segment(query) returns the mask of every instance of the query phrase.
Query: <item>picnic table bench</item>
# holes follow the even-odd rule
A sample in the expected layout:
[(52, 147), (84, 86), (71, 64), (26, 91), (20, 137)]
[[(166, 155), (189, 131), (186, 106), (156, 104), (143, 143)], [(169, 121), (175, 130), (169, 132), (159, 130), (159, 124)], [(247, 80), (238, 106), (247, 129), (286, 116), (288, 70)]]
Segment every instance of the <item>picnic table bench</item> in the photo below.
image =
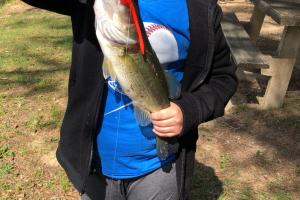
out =
[[(259, 102), (262, 108), (277, 108), (282, 105), (288, 86), (296, 60), (300, 43), (300, 0), (256, 0), (254, 3), (254, 10), (250, 22), (245, 30), (240, 24), (234, 13), (230, 12), (224, 12), (222, 26), (224, 34), (231, 51), (233, 59), (238, 67), (242, 67), (246, 70), (250, 70), (254, 68), (260, 68), (260, 73), (270, 77), (264, 97)], [(255, 45), (255, 43), (258, 37), (266, 15), (268, 15), (276, 22), (285, 27), (275, 56), (264, 56)]]

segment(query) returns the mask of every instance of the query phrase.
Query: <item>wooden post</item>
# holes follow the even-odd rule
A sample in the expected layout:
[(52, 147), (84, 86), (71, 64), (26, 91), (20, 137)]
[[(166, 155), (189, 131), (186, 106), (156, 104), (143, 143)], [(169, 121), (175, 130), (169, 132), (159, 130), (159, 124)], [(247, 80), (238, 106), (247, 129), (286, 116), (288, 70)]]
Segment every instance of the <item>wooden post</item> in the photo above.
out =
[(298, 26), (286, 26), (284, 29), (281, 40), (279, 46), (277, 50), (277, 56), (281, 58), (295, 58), (297, 57), (300, 44), (300, 27)]
[(298, 55), (296, 61), (296, 65), (294, 66), (298, 69), (300, 69), (300, 50), (298, 50)]
[(259, 36), (260, 32), (265, 16), (266, 15), (264, 11), (266, 9), (261, 7), (263, 5), (259, 5), (262, 4), (258, 1), (257, 3), (256, 1), (254, 8), (253, 13), (250, 20), (249, 24), (247, 24), (245, 28), (250, 37), (253, 42), (256, 42)]
[(274, 108), (278, 108), (282, 106), (283, 102), (289, 83), (292, 73), (294, 64), (296, 59), (280, 58), (274, 58), (270, 57), (268, 60), (270, 68), (268, 69), (262, 69), (261, 72), (264, 75), (271, 76), (271, 77), (268, 82), (267, 88), (263, 99), (261, 103), (262, 108), (265, 109)]
[(300, 44), (300, 27), (293, 27), (287, 26), (284, 30), (277, 52), (279, 58), (268, 58), (270, 69), (262, 69), (262, 74), (272, 76), (269, 81), (268, 84), (263, 101), (262, 108), (277, 108), (282, 106), (285, 95), (289, 84), (293, 69), (295, 64), (298, 51)]

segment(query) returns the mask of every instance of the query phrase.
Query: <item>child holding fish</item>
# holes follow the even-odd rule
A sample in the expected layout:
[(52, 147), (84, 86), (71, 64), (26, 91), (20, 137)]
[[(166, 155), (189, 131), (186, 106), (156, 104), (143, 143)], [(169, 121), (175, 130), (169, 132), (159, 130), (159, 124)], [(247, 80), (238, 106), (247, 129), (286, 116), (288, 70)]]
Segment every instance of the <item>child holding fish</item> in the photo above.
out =
[(57, 158), (75, 187), (81, 194), (81, 199), (86, 200), (126, 199), (130, 200), (147, 199), (159, 200), (188, 198), (193, 171), (194, 157), (198, 135), (197, 126), (201, 123), (223, 115), (225, 106), (236, 89), (235, 67), (230, 63), (230, 53), (220, 26), (221, 10), (214, 0), (199, 1), (195, 0), (138, 0), (23, 0), (31, 5), (71, 16), (74, 37), (72, 54), (72, 63), (70, 71), (68, 103), (61, 130), (61, 137), (57, 153)]

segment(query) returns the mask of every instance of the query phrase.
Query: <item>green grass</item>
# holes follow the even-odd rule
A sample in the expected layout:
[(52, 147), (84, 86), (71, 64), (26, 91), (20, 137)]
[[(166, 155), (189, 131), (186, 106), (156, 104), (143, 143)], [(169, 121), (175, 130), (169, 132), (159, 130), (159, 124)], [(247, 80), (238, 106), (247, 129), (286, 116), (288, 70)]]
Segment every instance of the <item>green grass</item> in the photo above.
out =
[[(13, 0), (1, 8), (2, 3), (8, 0), (0, 0), (0, 125), (0, 199), (78, 199), (78, 194), (74, 190), (63, 170), (59, 167), (48, 165), (46, 156), (46, 162), (42, 163), (43, 158), (56, 149), (59, 138), (59, 128), (61, 124), (66, 104), (68, 76), (70, 61), (72, 38), (70, 18), (37, 9), (29, 9), (22, 11), (16, 11), (10, 8), (18, 3)], [(285, 146), (277, 146), (272, 143), (277, 138), (279, 133), (291, 134), (291, 130), (299, 130), (299, 115), (300, 103), (299, 98), (285, 103), (283, 109), (264, 111), (265, 112), (251, 110), (245, 103), (235, 106), (236, 110), (233, 116), (227, 115), (230, 120), (203, 131), (207, 142), (203, 145), (208, 148), (199, 153), (200, 162), (196, 163), (191, 196), (191, 200), (251, 200), (296, 200), (300, 198), (294, 179), (300, 177), (300, 166), (292, 166), (291, 177), (280, 180), (285, 174), (277, 175), (281, 168), (288, 168), (284, 159), (285, 154), (281, 155), (274, 151), (284, 152)], [(252, 143), (248, 143), (244, 136), (253, 137), (264, 125), (268, 128), (263, 136), (274, 136), (271, 138), (257, 137), (254, 145), (270, 144), (251, 154), (247, 151), (247, 145), (251, 147)], [(265, 186), (257, 190), (255, 179), (256, 174), (252, 173), (245, 178), (241, 176), (252, 166), (266, 178)], [(240, 162), (238, 155), (234, 150), (234, 145), (244, 145), (238, 142), (245, 142), (244, 152), (251, 155), (248, 161)], [(227, 144), (223, 139), (227, 140), (228, 132), (238, 135), (241, 139), (234, 143)], [(216, 148), (216, 156), (210, 152), (211, 148)], [(275, 168), (274, 172), (269, 170)], [(247, 97), (252, 98), (251, 94)]]
[(232, 158), (230, 154), (226, 153), (226, 154), (221, 155), (220, 162), (220, 167), (222, 170), (226, 170), (230, 165), (231, 164)]
[(266, 152), (259, 150), (257, 150), (254, 157), (255, 159), (256, 164), (262, 167), (266, 167), (265, 168), (271, 164), (268, 158), (267, 157)]
[(70, 190), (71, 185), (65, 173), (61, 173), (60, 176), (60, 184), (63, 190), (64, 191), (66, 192)]
[[(4, 1), (0, 0), (0, 119), (0, 196), (4, 199), (73, 199), (78, 193), (72, 194), (73, 189), (62, 169), (58, 167), (48, 167), (46, 163), (42, 164), (40, 159), (56, 149), (59, 136), (59, 129), (64, 113), (67, 94), (68, 75), (71, 56), (72, 34), (70, 18), (38, 9), (26, 7), (18, 1), (14, 1), (2, 7)], [(46, 140), (50, 142), (34, 142)]]
[(13, 1), (14, 0), (0, 0), (0, 8), (6, 4)]
[(5, 112), (2, 105), (0, 105), (0, 117), (3, 117), (5, 114)]
[(292, 179), (288, 177), (284, 177), (284, 178), (274, 181), (269, 184), (269, 191), (271, 192), (272, 196), (272, 200), (292, 200), (291, 194), (288, 187), (285, 183), (285, 180), (289, 180)]
[(60, 108), (56, 106), (53, 106), (50, 111), (51, 115), (51, 120), (50, 120), (48, 125), (52, 128), (59, 128), (61, 126), (63, 115), (64, 117), (64, 110), (63, 110)]
[(7, 182), (0, 182), (0, 189), (3, 190), (9, 190), (11, 187), (11, 185), (6, 183)]
[[(20, 15), (13, 15), (0, 23), (1, 31), (0, 41), (4, 48), (1, 48), (2, 55), (1, 53), (0, 65), (11, 66), (17, 63), (22, 64), (18, 66), (30, 66), (40, 64), (47, 65), (56, 64), (60, 64), (60, 65), (69, 60), (68, 56), (64, 50), (70, 48), (71, 35), (70, 35), (68, 18), (51, 14), (39, 11)], [(67, 59), (61, 59), (66, 57)]]
[(26, 123), (26, 127), (30, 129), (31, 131), (36, 132), (40, 129), (42, 128), (42, 116), (41, 116), (34, 114), (33, 114)]
[(62, 74), (66, 74), (70, 60), (70, 52), (72, 39), (69, 19), (63, 16), (52, 14), (40, 10), (36, 10), (20, 14), (12, 14), (10, 17), (0, 21), (0, 89), (8, 89), (16, 87), (26, 87), (28, 94), (24, 96), (50, 92), (57, 92), (60, 88), (60, 86), (66, 86), (64, 82)]
[(6, 144), (2, 145), (2, 147), (0, 149), (0, 159), (4, 157), (3, 156), (9, 151), (9, 148), (7, 144)]
[(4, 163), (0, 165), (0, 177), (2, 177), (6, 175), (10, 174), (13, 168), (13, 165), (8, 163)]
[(55, 182), (52, 180), (47, 180), (46, 183), (46, 188), (49, 189), (53, 189), (55, 186)]
[(0, 159), (1, 159), (5, 156), (11, 157), (11, 158), (15, 157), (15, 152), (14, 152), (9, 149), (9, 145), (7, 144), (3, 144), (1, 148), (0, 149)]
[(249, 187), (244, 188), (242, 190), (241, 195), (239, 199), (240, 200), (250, 200), (254, 199), (253, 193), (253, 189)]
[(287, 192), (283, 191), (279, 192), (278, 192), (274, 194), (273, 193), (272, 200), (292, 200), (291, 194)]

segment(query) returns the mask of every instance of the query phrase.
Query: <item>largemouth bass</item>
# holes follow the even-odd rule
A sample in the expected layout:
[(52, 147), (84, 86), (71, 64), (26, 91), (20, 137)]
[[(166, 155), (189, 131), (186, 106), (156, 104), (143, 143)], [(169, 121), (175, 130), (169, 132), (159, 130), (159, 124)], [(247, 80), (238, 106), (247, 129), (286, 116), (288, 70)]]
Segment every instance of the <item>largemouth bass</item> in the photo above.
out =
[[(179, 95), (180, 91), (179, 84), (174, 77), (165, 73), (158, 60), (147, 38), (134, 4), (131, 0), (100, 0), (95, 3), (94, 8), (96, 15), (96, 34), (100, 45), (104, 55), (104, 61), (102, 67), (104, 78), (110, 78), (117, 81), (120, 85), (123, 91), (132, 101), (134, 108), (135, 117), (140, 126), (146, 126), (151, 123), (150, 116), (150, 112), (155, 112), (170, 106), (170, 102), (169, 97), (174, 98)], [(175, 139), (168, 139), (156, 137), (156, 145), (158, 157), (163, 160), (167, 158), (169, 154), (177, 151), (178, 145)]]

